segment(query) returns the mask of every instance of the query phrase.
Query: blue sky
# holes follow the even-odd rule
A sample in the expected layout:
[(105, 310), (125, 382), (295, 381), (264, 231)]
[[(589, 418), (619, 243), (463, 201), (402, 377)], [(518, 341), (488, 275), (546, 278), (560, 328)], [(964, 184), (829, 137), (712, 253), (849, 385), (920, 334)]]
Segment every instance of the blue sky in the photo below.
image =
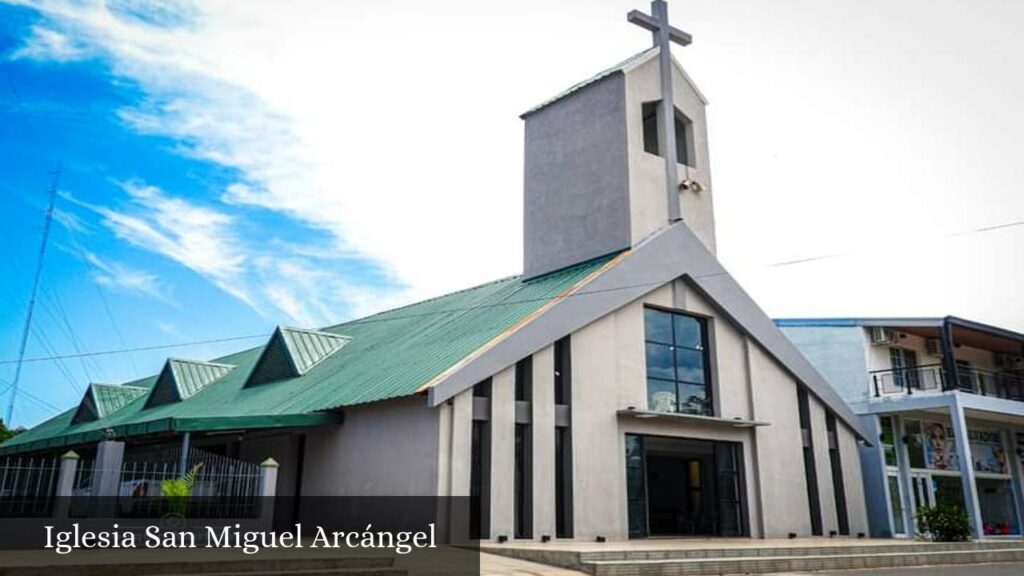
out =
[[(626, 11), (648, 5), (637, 0), (433, 0), (325, 1), (149, 0), (0, 0), (0, 363), (0, 406), (5, 408), (36, 258), (51, 170), (61, 163), (60, 191), (28, 358), (256, 335), (261, 337), (214, 344), (26, 364), (14, 424), (30, 425), (75, 404), (88, 381), (117, 382), (154, 373), (168, 355), (202, 359), (262, 342), (274, 325), (320, 326), (515, 273), (521, 266), (522, 127), (518, 114), (583, 78), (647, 47), (650, 36), (625, 22)], [(1024, 149), (1024, 43), (1018, 29), (1024, 5), (993, 0), (834, 0), (676, 0), (669, 7), (674, 25), (694, 34), (695, 44), (675, 53), (712, 102), (708, 110), (719, 256), (766, 311), (776, 316), (956, 315), (1024, 331), (1024, 308), (1016, 304), (1024, 287), (1024, 198), (1019, 150)], [(825, 255), (798, 265), (776, 264)]]
[[(29, 7), (0, 6), (0, 48), (3, 85), (0, 94), (0, 166), (3, 206), (0, 216), (0, 295), (6, 304), (0, 308), (0, 359), (15, 359), (43, 225), (43, 214), (54, 168), (61, 165), (56, 217), (52, 228), (27, 358), (141, 347), (259, 334), (263, 339), (277, 322), (314, 327), (339, 321), (357, 312), (342, 295), (346, 288), (378, 291), (383, 296), (402, 285), (363, 257), (330, 254), (335, 243), (330, 234), (276, 211), (223, 201), (224, 190), (247, 183), (245, 172), (197, 153), (195, 139), (142, 128), (132, 115), (154, 114), (159, 122), (168, 112), (158, 109), (173, 92), (152, 89), (115, 70), (109, 56), (87, 44), (61, 44), (54, 35), (68, 32), (58, 20)], [(259, 338), (150, 352), (25, 364), (14, 423), (34, 423), (69, 405), (88, 382), (120, 382), (155, 370), (168, 354), (205, 357), (261, 342)], [(291, 275), (314, 276), (322, 285), (299, 296), (293, 290)], [(0, 365), (0, 391), (10, 386), (14, 369), (10, 363)], [(189, 26), (188, 17), (168, 18), (170, 25)]]

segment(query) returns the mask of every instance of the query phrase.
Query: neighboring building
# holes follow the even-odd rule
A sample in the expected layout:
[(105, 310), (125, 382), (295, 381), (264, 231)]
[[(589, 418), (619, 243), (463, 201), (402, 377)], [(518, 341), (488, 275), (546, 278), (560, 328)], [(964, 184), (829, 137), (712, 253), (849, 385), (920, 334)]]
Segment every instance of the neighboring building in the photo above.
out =
[(1024, 457), (1024, 334), (952, 317), (940, 318), (832, 319), (787, 319), (775, 321), (857, 412), (877, 443), (861, 451), (873, 536), (915, 536), (915, 515), (919, 507), (953, 502), (967, 511), (977, 536), (1021, 537), (1022, 497), (1022, 461)]
[[(272, 456), (281, 464), (278, 493), (312, 495), (471, 495), (477, 497), (471, 528), (484, 539), (609, 538), (680, 535), (775, 537), (866, 533), (868, 525), (857, 444), (867, 436), (855, 414), (716, 260), (704, 98), (676, 62), (671, 65), (682, 190), (669, 200), (657, 132), (658, 50), (639, 54), (525, 113), (525, 274), (321, 330), (278, 329), (267, 345), (207, 362), (170, 360), (161, 374), (122, 386), (92, 386), (81, 405), (3, 444), (2, 453), (83, 450), (99, 441), (137, 451), (181, 442), (185, 432), (193, 445), (248, 459)], [(669, 201), (679, 203), (684, 221), (670, 222)]]

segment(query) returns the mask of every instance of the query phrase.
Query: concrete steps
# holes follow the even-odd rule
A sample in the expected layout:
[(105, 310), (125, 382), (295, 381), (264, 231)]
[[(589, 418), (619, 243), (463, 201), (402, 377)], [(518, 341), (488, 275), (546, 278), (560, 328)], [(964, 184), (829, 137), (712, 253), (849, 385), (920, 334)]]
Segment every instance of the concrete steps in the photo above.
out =
[(824, 542), (812, 544), (749, 545), (696, 547), (691, 545), (621, 548), (610, 545), (607, 549), (571, 550), (536, 547), (514, 547), (488, 546), (484, 551), (583, 571), (596, 576), (662, 576), (747, 574), (854, 569), (872, 569), (981, 563), (1024, 562), (1024, 542), (1016, 540), (961, 543), (895, 542), (890, 543), (834, 544)]
[(815, 556), (864, 555), (895, 552), (906, 553), (924, 553), (946, 551), (985, 550), (998, 550), (1018, 547), (1024, 550), (1024, 541), (1009, 541), (993, 541), (954, 543), (937, 543), (925, 542), (899, 543), (888, 545), (869, 544), (859, 545), (850, 544), (844, 545), (826, 544), (801, 546), (757, 547), (751, 546), (692, 548), (679, 548), (589, 551), (579, 553), (581, 562), (629, 560), (652, 560), (765, 557), (785, 556), (790, 557)]
[(331, 558), (257, 558), (240, 560), (178, 561), (110, 563), (55, 564), (46, 566), (16, 566), (0, 567), (0, 576), (51, 576), (55, 574), (62, 576), (138, 576), (142, 574), (164, 576), (405, 576), (405, 570), (394, 568), (394, 559), (385, 557), (335, 557)]
[(646, 560), (596, 561), (583, 564), (583, 569), (596, 576), (658, 576), (748, 574), (787, 572), (805, 572), (829, 570), (872, 569), (1024, 561), (1024, 547), (981, 551), (963, 550), (959, 551), (914, 553), (910, 552), (891, 552), (871, 554), (862, 554), (742, 557), (730, 558), (697, 558), (682, 560)]

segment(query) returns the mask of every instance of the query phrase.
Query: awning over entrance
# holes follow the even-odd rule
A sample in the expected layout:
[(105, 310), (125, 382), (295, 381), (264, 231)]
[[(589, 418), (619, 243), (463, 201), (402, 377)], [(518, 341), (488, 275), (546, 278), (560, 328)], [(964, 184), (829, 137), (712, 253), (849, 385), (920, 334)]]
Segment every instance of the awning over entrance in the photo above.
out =
[(642, 419), (657, 419), (667, 422), (677, 422), (681, 424), (690, 424), (697, 423), (715, 426), (720, 426), (738, 428), (747, 428), (763, 426), (770, 426), (769, 422), (736, 418), (726, 418), (675, 412), (667, 412), (644, 410), (628, 408), (617, 411), (619, 417)]

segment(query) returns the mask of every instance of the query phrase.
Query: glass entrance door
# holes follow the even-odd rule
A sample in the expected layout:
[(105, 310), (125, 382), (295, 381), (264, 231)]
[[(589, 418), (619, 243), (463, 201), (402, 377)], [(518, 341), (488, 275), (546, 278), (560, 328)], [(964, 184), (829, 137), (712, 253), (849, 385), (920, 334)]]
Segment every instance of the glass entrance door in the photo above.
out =
[(741, 445), (737, 443), (654, 436), (627, 434), (625, 440), (628, 524), (630, 537), (665, 536), (742, 536), (747, 534)]

